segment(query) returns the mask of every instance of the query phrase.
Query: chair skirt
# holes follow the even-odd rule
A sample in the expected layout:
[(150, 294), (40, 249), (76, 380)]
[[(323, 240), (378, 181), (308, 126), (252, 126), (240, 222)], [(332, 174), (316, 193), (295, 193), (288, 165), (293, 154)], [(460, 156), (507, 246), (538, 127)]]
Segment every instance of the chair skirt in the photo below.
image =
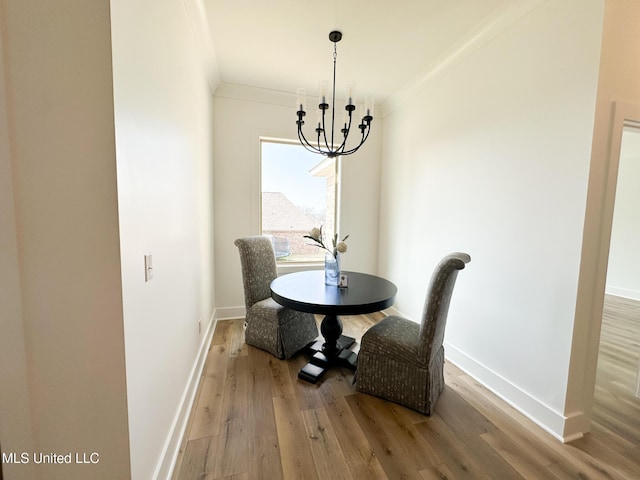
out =
[[(356, 379), (356, 387), (359, 392), (370, 394), (402, 405), (424, 414), (430, 415), (444, 386), (444, 350), (442, 346), (428, 365), (418, 361), (416, 340), (419, 326), (413, 322), (395, 317), (388, 317), (365, 333), (362, 339), (358, 360)], [(403, 331), (403, 335), (398, 335), (399, 330)]]
[(318, 329), (313, 315), (308, 313), (300, 312), (285, 308), (277, 303), (270, 297), (254, 304), (246, 314), (246, 321), (245, 342), (249, 345), (262, 349), (281, 359), (287, 359), (315, 340), (318, 335)]

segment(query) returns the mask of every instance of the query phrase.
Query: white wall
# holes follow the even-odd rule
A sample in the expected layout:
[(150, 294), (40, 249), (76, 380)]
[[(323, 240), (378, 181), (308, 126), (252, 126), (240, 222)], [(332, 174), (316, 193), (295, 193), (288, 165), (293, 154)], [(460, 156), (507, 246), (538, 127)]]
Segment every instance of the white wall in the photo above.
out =
[(447, 356), (557, 436), (564, 436), (565, 403), (595, 105), (603, 11), (602, 1), (569, 0), (561, 2), (544, 2), (455, 65), (450, 65), (384, 119), (384, 130), (380, 238), (380, 273), (395, 282), (399, 289), (396, 308), (418, 322), (429, 277), (437, 261), (447, 253), (458, 250), (470, 253), (472, 261), (458, 277), (447, 326), (446, 347)]
[[(128, 403), (132, 477), (140, 480), (153, 478), (155, 472), (165, 475), (180, 440), (181, 427), (189, 412), (196, 363), (205, 349), (205, 336), (213, 317), (213, 200), (211, 95), (197, 44), (182, 0), (111, 0), (118, 193)], [(144, 257), (147, 253), (153, 255), (153, 279), (145, 284)]]
[[(213, 315), (213, 235), (211, 117), (211, 93), (184, 5), (180, 0), (91, 2), (68, 0), (44, 5), (31, 2), (5, 0), (1, 3), (3, 68), (0, 72), (0, 194), (2, 290), (2, 408), (0, 412), (0, 440), (5, 452), (99, 453), (100, 462), (94, 465), (56, 464), (5, 466), (5, 478), (146, 479), (169, 472), (190, 404)], [(155, 279), (144, 284), (143, 254), (154, 254)]]
[(640, 256), (638, 252), (638, 245), (640, 241), (640, 200), (637, 187), (640, 183), (640, 130), (634, 129), (624, 130), (622, 137), (622, 145), (620, 156), (611, 239), (606, 288), (607, 293), (633, 299), (640, 300)]
[[(125, 479), (130, 475), (117, 206), (109, 11), (109, 0), (69, 0), (43, 3), (20, 0), (2, 0), (1, 15), (8, 110), (9, 142), (14, 202), (5, 204), (7, 163), (2, 161), (3, 218), (1, 228), (9, 241), (9, 286), (21, 303), (11, 302), (9, 339), (2, 333), (3, 350), (8, 339), (19, 341), (23, 332), (30, 403), (12, 412), (22, 421), (27, 408), (30, 412), (34, 443), (29, 453), (98, 452), (101, 461), (95, 465), (42, 464), (34, 471), (13, 469), (10, 478)], [(20, 288), (16, 286), (16, 266), (10, 262), (17, 247)], [(22, 382), (17, 382), (16, 401), (26, 400)], [(15, 229), (6, 211), (14, 207)], [(15, 364), (18, 373), (25, 368), (18, 356)], [(19, 343), (11, 348), (19, 357), (23, 352)]]
[[(295, 95), (247, 88), (223, 83), (217, 88), (214, 100), (214, 127), (215, 215), (216, 221), (215, 246), (217, 311), (220, 317), (243, 315), (244, 301), (239, 256), (233, 241), (240, 237), (259, 234), (260, 169), (259, 160), (259, 140), (261, 136), (296, 140)], [(344, 158), (342, 164), (342, 203), (339, 231), (341, 235), (349, 234), (349, 250), (343, 257), (344, 269), (375, 273), (377, 269), (377, 239), (380, 172), (381, 127), (379, 119), (375, 118), (369, 140), (357, 153)]]
[[(34, 447), (31, 425), (30, 406), (28, 387), (28, 374), (21, 302), (21, 295), (15, 217), (15, 210), (10, 150), (9, 145), (10, 140), (7, 107), (6, 88), (2, 40), (3, 25), (0, 21), (0, 273), (0, 346), (0, 423), (0, 446), (5, 453), (14, 452), (33, 451)], [(33, 467), (13, 464), (5, 464), (0, 467), (4, 472), (4, 479), (30, 479), (34, 477)]]

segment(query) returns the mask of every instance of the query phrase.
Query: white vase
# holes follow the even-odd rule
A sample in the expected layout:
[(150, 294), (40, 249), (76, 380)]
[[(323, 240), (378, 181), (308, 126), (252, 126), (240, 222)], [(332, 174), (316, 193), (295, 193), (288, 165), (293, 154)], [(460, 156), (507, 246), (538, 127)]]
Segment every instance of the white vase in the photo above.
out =
[(325, 284), (331, 286), (337, 286), (339, 281), (340, 268), (339, 265), (339, 254), (337, 254), (335, 258), (331, 253), (325, 253)]

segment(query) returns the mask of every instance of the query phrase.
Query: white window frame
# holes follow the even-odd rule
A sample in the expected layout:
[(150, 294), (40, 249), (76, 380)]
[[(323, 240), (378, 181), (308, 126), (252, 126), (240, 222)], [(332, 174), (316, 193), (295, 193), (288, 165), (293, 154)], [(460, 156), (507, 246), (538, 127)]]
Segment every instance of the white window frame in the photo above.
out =
[[(258, 168), (256, 196), (257, 198), (257, 230), (258, 234), (262, 235), (262, 170), (263, 166), (262, 151), (262, 147), (263, 143), (274, 143), (294, 145), (304, 148), (297, 139), (292, 139), (275, 136), (263, 136), (258, 136), (259, 140), (257, 145)], [(340, 211), (342, 164), (342, 156), (336, 157), (334, 166), (335, 172), (334, 203), (334, 231), (338, 230), (340, 223)], [(324, 266), (323, 260), (297, 261), (297, 262), (277, 260), (278, 270), (296, 271), (311, 268), (319, 268)], [(318, 154), (318, 164), (323, 160), (322, 156)]]

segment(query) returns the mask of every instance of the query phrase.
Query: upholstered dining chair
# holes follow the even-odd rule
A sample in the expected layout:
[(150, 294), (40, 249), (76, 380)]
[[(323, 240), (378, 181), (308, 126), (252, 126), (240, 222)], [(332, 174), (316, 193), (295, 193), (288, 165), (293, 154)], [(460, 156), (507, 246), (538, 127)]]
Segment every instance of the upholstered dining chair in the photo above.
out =
[(380, 397), (416, 410), (426, 415), (430, 415), (444, 386), (444, 350), (443, 343), (445, 328), (451, 297), (458, 273), (470, 260), (470, 256), (464, 253), (452, 253), (441, 260), (434, 270), (429, 285), (420, 324), (398, 316), (388, 316), (365, 332), (361, 340), (356, 377), (356, 387), (358, 391)]
[(269, 352), (281, 359), (290, 357), (307, 345), (315, 340), (318, 335), (318, 329), (313, 315), (288, 309), (278, 304), (271, 298), (270, 289), (270, 284), (277, 276), (275, 254), (270, 238), (262, 236), (253, 236), (235, 240), (234, 244), (239, 248), (241, 262), (246, 312), (246, 321), (245, 339), (246, 343)]

